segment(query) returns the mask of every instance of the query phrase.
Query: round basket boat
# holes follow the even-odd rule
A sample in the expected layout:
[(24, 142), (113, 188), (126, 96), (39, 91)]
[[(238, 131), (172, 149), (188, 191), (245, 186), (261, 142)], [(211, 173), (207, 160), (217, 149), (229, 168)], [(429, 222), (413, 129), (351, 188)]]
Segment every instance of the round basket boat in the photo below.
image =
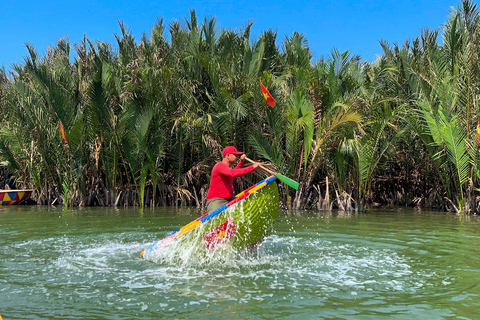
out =
[(28, 200), (30, 197), (33, 190), (0, 190), (0, 200), (2, 205), (16, 205), (21, 204)]
[(149, 246), (140, 255), (147, 260), (159, 249), (174, 242), (179, 245), (183, 243), (189, 246), (197, 246), (199, 250), (214, 251), (221, 247), (227, 246), (234, 249), (241, 249), (253, 246), (270, 233), (279, 211), (279, 196), (275, 175), (263, 180), (240, 193), (229, 203), (211, 213), (207, 213)]

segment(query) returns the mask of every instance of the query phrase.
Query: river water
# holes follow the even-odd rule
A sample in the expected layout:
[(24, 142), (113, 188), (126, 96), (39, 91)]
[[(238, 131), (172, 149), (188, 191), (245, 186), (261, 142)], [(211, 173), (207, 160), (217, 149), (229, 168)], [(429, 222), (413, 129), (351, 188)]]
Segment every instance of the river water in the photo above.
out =
[(201, 213), (192, 209), (109, 209), (101, 208), (69, 209), (45, 207), (13, 206), (0, 208), (0, 315), (5, 319), (296, 319), (478, 319), (480, 307), (480, 220), (475, 217), (460, 218), (450, 214), (406, 209), (376, 210), (363, 214), (325, 213), (306, 211), (298, 213), (282, 212), (274, 225), (274, 232), (254, 249), (221, 257), (198, 258), (191, 252), (160, 257), (154, 262), (141, 259), (139, 253), (147, 246), (197, 217)]

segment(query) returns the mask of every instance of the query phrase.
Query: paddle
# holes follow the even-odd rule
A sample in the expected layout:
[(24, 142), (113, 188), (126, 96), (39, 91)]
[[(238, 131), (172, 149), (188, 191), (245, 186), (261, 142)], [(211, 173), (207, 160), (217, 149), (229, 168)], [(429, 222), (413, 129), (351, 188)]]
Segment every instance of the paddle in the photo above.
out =
[[(261, 168), (267, 172), (273, 175), (278, 179), (286, 184), (296, 190), (298, 190), (299, 184), (299, 183), (287, 177), (280, 174), (274, 172), (268, 169), (261, 165), (260, 166)], [(247, 157), (245, 157), (246, 160), (252, 163), (256, 163), (255, 162)]]

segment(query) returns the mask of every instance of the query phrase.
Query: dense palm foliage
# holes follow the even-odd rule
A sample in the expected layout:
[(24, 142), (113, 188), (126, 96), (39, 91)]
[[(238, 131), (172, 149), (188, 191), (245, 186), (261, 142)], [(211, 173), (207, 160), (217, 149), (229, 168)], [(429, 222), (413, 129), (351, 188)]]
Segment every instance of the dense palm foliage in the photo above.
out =
[[(333, 49), (330, 56), (313, 61), (306, 37), (297, 33), (284, 39), (279, 49), (276, 45), (277, 33), (271, 30), (263, 32), (255, 42), (250, 39), (251, 23), (242, 30), (219, 30), (214, 18), (205, 18), (201, 23), (193, 10), (184, 23), (172, 22), (166, 31), (163, 20), (158, 20), (149, 34), (136, 41), (129, 30), (121, 23), (115, 51), (109, 43), (93, 43), (87, 38), (72, 48), (67, 40), (62, 39), (41, 58), (31, 46), (24, 63), (0, 71), (0, 155), (4, 164), (17, 178), (17, 187), (36, 189), (37, 202), (70, 205), (203, 205), (211, 169), (224, 146), (231, 144), (247, 152), (250, 157), (270, 162), (280, 172), (300, 182), (299, 191), (281, 187), (283, 204), (293, 209), (316, 208), (321, 209), (362, 210), (371, 204), (411, 205), (471, 213), (479, 212), (478, 194), (480, 154), (476, 136), (476, 121), (479, 117), (480, 49), (479, 8), (471, 0), (465, 0), (450, 12), (441, 30), (424, 30), (417, 38), (400, 45), (381, 41), (384, 53), (373, 62), (360, 61), (360, 57)], [(274, 109), (266, 106), (258, 84), (260, 79), (278, 101)], [(241, 188), (252, 182), (243, 178), (237, 187)], [(66, 142), (62, 138), (60, 126), (64, 127)], [(259, 179), (263, 174), (260, 170), (253, 179)]]

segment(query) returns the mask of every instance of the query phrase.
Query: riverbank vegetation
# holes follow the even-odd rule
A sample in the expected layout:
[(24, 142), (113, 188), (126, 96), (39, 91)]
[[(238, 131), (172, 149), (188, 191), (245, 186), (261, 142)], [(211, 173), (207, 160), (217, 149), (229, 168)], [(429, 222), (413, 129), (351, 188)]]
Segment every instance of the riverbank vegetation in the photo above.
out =
[[(384, 53), (371, 63), (351, 53), (332, 49), (330, 56), (313, 60), (306, 36), (296, 33), (279, 40), (275, 31), (264, 31), (254, 42), (250, 36), (251, 23), (241, 30), (219, 30), (214, 17), (198, 20), (194, 10), (184, 22), (172, 22), (167, 26), (159, 19), (150, 32), (137, 41), (122, 22), (115, 47), (108, 43), (84, 39), (72, 47), (67, 39), (61, 39), (41, 57), (30, 44), (25, 62), (0, 71), (0, 157), (9, 172), (17, 176), (17, 188), (35, 188), (35, 200), (41, 204), (62, 204), (68, 206), (104, 205), (204, 205), (210, 172), (225, 145), (234, 145), (253, 159), (270, 162), (275, 170), (299, 182), (300, 189), (280, 188), (283, 205), (293, 209), (316, 208), (320, 209), (361, 210), (374, 205), (396, 205), (415, 206), (473, 214), (480, 211), (479, 191), (480, 157), (476, 128), (479, 116), (480, 58), (479, 9), (473, 1), (464, 0), (448, 13), (444, 25), (437, 30), (425, 29), (417, 37), (399, 44), (380, 41)], [(260, 79), (277, 101), (274, 108), (267, 106), (260, 90)], [(238, 182), (237, 191), (252, 182), (244, 179)]]

